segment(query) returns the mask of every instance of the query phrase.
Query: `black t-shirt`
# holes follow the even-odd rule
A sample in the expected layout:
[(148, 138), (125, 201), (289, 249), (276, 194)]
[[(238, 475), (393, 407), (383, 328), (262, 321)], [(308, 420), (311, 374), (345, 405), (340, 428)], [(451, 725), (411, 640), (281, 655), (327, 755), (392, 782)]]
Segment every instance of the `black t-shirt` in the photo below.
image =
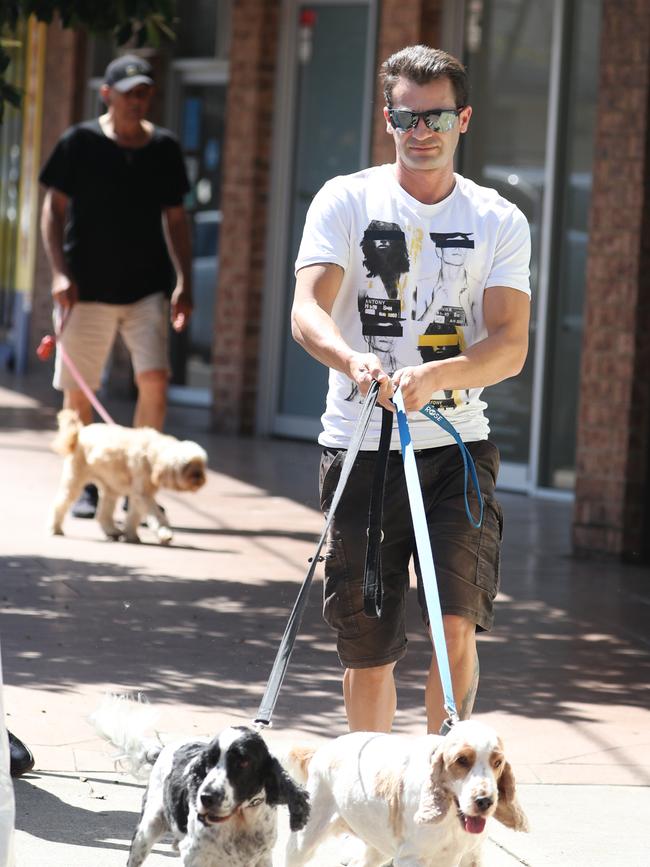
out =
[(162, 225), (163, 208), (180, 205), (189, 186), (180, 147), (170, 132), (155, 126), (152, 137), (145, 146), (135, 149), (121, 147), (105, 135), (97, 119), (71, 127), (64, 133), (40, 173), (40, 180), (46, 187), (53, 187), (69, 197), (70, 204), (64, 242), (64, 253), (72, 275), (79, 288), (80, 300), (119, 304), (130, 303), (160, 291), (170, 294), (175, 284), (176, 274), (167, 250)]

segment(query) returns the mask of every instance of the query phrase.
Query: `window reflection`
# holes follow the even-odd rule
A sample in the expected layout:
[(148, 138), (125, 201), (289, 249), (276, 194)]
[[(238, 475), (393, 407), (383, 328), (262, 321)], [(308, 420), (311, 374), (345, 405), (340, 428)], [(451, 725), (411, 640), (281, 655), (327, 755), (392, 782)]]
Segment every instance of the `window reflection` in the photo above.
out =
[[(466, 58), (472, 90), (469, 98), (474, 109), (469, 135), (463, 139), (461, 172), (477, 182), (493, 188), (520, 208), (530, 222), (532, 243), (531, 280), (534, 324), (539, 262), (539, 246), (545, 166), (551, 39), (551, 22), (547, 4), (517, 0), (496, 0), (489, 2), (471, 0), (467, 3)], [(500, 449), (502, 461), (527, 465), (529, 460), (530, 421), (534, 346), (532, 338), (528, 359), (520, 376), (491, 387), (486, 393), (492, 438)]]

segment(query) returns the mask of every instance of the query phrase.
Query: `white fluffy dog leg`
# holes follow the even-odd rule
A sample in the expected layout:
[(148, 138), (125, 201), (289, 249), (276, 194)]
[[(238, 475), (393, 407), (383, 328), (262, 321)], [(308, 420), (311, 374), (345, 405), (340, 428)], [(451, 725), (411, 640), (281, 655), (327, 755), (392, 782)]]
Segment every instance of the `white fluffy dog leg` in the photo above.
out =
[(47, 529), (51, 535), (63, 535), (63, 521), (69, 508), (82, 491), (84, 484), (76, 475), (72, 457), (66, 457), (63, 467), (61, 479), (55, 500), (48, 518)]
[(120, 538), (121, 534), (121, 530), (115, 525), (113, 517), (116, 501), (116, 496), (100, 488), (98, 505), (96, 517), (104, 533), (108, 539), (116, 540)]
[(148, 502), (147, 524), (150, 530), (155, 533), (160, 544), (167, 545), (172, 541), (173, 535), (167, 516), (163, 509), (151, 497)]

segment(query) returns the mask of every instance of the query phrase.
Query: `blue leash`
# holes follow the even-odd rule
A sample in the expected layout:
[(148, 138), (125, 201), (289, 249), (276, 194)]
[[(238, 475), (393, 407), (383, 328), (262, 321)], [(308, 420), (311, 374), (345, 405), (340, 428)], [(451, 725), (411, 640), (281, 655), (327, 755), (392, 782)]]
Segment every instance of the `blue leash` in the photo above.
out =
[[(464, 492), (465, 508), (468, 519), (472, 526), (477, 529), (481, 527), (483, 516), (483, 501), (474, 462), (471, 455), (454, 426), (430, 403), (419, 410), (425, 416), (436, 423), (444, 430), (453, 437), (460, 449), (464, 464)], [(474, 519), (470, 509), (467, 495), (468, 483), (468, 463), (473, 486), (478, 498), (480, 509), (478, 521)]]
[[(424, 591), (444, 698), (444, 707), (449, 717), (449, 725), (453, 725), (459, 719), (454, 696), (435, 569), (413, 445), (402, 396), (399, 387), (393, 396), (393, 401), (396, 407), (398, 427), (404, 464), (405, 474)], [(471, 523), (476, 528), (481, 526), (483, 514), (483, 504), (477, 475), (473, 460), (457, 431), (440, 412), (428, 404), (420, 411), (427, 417), (437, 423), (452, 436), (460, 448), (464, 463), (465, 477), (464, 495), (466, 512)], [(472, 481), (480, 503), (480, 515), (477, 523), (470, 512), (467, 496), (468, 461), (470, 468)]]

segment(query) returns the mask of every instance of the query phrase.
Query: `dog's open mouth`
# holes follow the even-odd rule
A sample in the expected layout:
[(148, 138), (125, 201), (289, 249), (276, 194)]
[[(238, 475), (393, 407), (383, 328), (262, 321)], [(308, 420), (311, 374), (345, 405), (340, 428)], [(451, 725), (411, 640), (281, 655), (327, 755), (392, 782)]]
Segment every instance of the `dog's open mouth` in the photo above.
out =
[(199, 812), (197, 815), (199, 821), (206, 826), (225, 822), (231, 818), (234, 814), (234, 813), (223, 815), (207, 812), (203, 813)]
[(486, 818), (482, 816), (468, 816), (461, 813), (461, 818), (466, 832), (473, 834), (479, 834), (483, 832), (486, 824)]
[(483, 816), (470, 816), (464, 813), (460, 808), (458, 802), (456, 802), (457, 810), (459, 818), (466, 832), (472, 834), (478, 834), (482, 833), (485, 827), (487, 817)]

